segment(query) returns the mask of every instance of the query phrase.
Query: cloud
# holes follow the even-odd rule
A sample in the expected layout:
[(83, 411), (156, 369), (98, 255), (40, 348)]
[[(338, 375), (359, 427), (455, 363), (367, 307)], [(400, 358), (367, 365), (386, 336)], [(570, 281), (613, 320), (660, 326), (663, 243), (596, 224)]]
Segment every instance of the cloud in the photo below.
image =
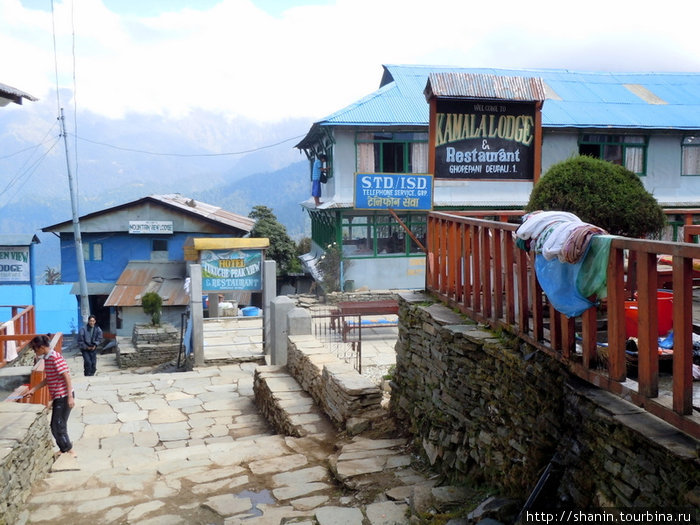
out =
[[(216, 113), (228, 119), (247, 118), (270, 122), (291, 118), (318, 119), (378, 88), (383, 63), (420, 63), (488, 67), (550, 67), (593, 70), (700, 71), (700, 52), (693, 41), (693, 18), (680, 16), (669, 6), (649, 12), (642, 5), (596, 0), (565, 9), (557, 1), (522, 2), (507, 0), (494, 4), (447, 0), (337, 0), (332, 3), (295, 4), (272, 13), (250, 0), (224, 0), (210, 7), (139, 16), (107, 9), (101, 0), (55, 0), (53, 23), (50, 12), (25, 8), (19, 0), (1, 0), (0, 5), (0, 46), (13, 51), (0, 57), (1, 81), (43, 98), (55, 86), (57, 64), (59, 86), (73, 90), (75, 65), (76, 101), (80, 109), (117, 119), (134, 113), (179, 118), (198, 110)], [(55, 28), (57, 53), (54, 59), (53, 28)]]

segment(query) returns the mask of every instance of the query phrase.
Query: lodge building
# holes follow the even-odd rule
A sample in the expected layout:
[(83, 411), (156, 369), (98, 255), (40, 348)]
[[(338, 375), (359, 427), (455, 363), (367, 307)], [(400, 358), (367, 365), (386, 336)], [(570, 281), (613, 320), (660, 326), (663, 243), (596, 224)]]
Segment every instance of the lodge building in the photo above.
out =
[[(427, 210), (484, 210), (523, 209), (535, 182), (553, 165), (577, 155), (589, 155), (625, 166), (640, 177), (644, 185), (665, 209), (700, 206), (700, 73), (620, 73), (559, 70), (517, 70), (385, 65), (378, 90), (313, 124), (304, 138), (296, 146), (312, 161), (323, 152), (328, 157), (329, 179), (323, 186), (322, 204), (316, 207), (312, 198), (301, 204), (311, 218), (312, 250), (301, 259), (315, 278), (321, 280), (318, 264), (325, 251), (338, 248), (341, 257), (340, 282), (345, 289), (423, 289), (425, 285), (425, 256), (420, 245), (425, 239)], [(535, 152), (523, 170), (518, 148), (490, 147), (507, 134), (512, 141), (535, 144)], [(475, 149), (459, 150), (450, 145), (455, 138), (482, 139), (489, 153)], [(451, 111), (451, 104), (465, 96), (474, 101), (474, 112)], [(397, 191), (399, 185), (429, 184), (425, 193), (410, 192), (410, 198)], [(431, 104), (442, 105), (436, 113)], [(431, 127), (431, 115), (438, 115)], [(442, 157), (435, 153), (442, 146)]]

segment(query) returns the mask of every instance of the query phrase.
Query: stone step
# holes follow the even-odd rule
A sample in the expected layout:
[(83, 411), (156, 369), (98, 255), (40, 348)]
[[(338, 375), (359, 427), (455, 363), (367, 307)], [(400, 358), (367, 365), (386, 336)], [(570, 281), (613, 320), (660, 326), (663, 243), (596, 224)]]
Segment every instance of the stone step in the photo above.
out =
[(325, 414), (319, 409), (313, 399), (287, 371), (285, 366), (257, 366), (254, 375), (253, 389), (256, 403), (261, 413), (276, 431), (284, 435), (295, 437), (317, 437), (325, 439), (335, 434), (335, 430)]

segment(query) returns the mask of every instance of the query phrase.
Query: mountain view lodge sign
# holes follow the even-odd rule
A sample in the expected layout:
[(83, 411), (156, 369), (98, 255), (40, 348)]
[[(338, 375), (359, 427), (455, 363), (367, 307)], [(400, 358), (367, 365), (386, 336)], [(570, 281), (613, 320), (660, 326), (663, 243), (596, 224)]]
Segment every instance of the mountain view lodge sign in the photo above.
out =
[[(431, 75), (425, 91), (430, 105), (430, 137), (434, 178), (441, 179), (533, 180), (539, 171), (541, 134), (540, 108), (544, 99), (544, 91), (540, 79), (501, 77), (490, 75), (453, 74)], [(514, 98), (494, 98), (498, 96), (510, 96)]]

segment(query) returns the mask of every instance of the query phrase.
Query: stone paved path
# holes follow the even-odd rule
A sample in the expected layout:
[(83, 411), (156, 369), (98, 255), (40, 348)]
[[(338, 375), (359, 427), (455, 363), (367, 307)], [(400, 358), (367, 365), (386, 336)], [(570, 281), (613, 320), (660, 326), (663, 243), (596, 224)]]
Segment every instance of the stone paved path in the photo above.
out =
[(430, 483), (408, 465), (410, 458), (404, 454), (401, 441), (345, 440), (347, 449), (339, 448), (334, 435), (295, 438), (276, 435), (258, 412), (252, 394), (254, 363), (205, 367), (192, 372), (143, 374), (116, 370), (113, 355), (100, 356), (97, 377), (83, 378), (81, 358), (67, 354), (74, 378), (76, 405), (69, 422), (69, 430), (79, 457), (59, 456), (49, 476), (34, 487), (21, 523), (98, 524), (229, 524), (278, 525), (282, 520), (313, 525), (385, 525), (406, 523), (407, 505), (401, 496), (394, 500), (364, 501), (360, 488), (372, 485), (369, 476), (391, 470), (391, 485)]

